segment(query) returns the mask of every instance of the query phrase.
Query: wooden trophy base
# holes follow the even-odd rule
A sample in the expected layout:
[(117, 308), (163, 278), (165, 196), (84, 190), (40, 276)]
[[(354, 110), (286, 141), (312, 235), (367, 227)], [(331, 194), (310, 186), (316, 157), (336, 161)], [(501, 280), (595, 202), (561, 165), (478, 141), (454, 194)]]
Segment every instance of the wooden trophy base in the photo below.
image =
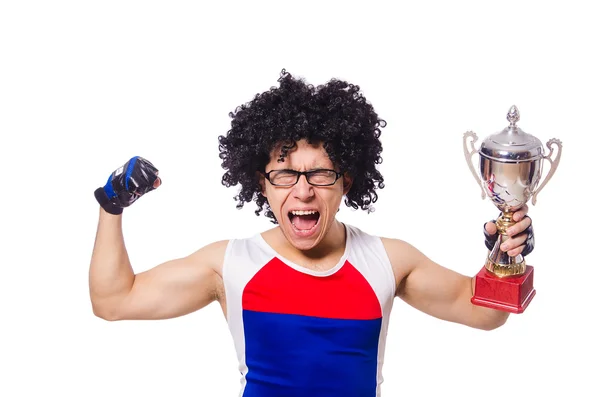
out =
[(522, 313), (527, 307), (533, 298), (536, 292), (533, 286), (533, 279), (534, 271), (532, 266), (527, 265), (524, 274), (516, 276), (499, 277), (487, 270), (484, 266), (476, 276), (474, 296), (471, 298), (471, 302), (476, 305), (513, 313)]

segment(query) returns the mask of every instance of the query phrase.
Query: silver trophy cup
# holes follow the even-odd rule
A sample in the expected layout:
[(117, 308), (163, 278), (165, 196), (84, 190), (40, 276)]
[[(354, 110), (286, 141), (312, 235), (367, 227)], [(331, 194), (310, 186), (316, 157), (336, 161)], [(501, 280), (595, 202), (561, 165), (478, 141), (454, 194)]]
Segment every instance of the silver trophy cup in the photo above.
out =
[[(537, 196), (554, 174), (559, 163), (563, 144), (557, 139), (551, 139), (545, 144), (550, 151), (545, 155), (543, 145), (539, 139), (521, 130), (516, 124), (521, 119), (517, 107), (512, 106), (507, 115), (509, 126), (497, 133), (489, 136), (482, 142), (479, 149), (475, 149), (474, 144), (478, 139), (476, 134), (471, 131), (466, 132), (463, 137), (463, 148), (468, 165), (482, 192), (482, 200), (487, 196), (501, 212), (496, 222), (498, 230), (498, 239), (488, 256), (485, 267), (489, 271), (499, 277), (515, 276), (523, 274), (527, 268), (522, 254), (512, 257), (500, 250), (500, 246), (508, 237), (506, 230), (515, 223), (512, 218), (513, 214), (531, 200), (535, 206), (537, 200)], [(545, 179), (541, 182), (544, 159), (550, 161), (550, 169)], [(477, 172), (473, 164), (472, 157), (478, 153), (479, 164)], [(554, 151), (553, 144), (558, 148), (556, 157), (551, 159)]]

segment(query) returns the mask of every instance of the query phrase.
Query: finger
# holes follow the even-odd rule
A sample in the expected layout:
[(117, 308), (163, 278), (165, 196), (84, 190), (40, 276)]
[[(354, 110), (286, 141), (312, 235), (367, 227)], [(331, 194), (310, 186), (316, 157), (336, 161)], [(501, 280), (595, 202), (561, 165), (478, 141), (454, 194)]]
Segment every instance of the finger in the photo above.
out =
[(152, 169), (157, 170), (156, 166), (154, 166), (154, 164), (148, 160), (142, 157), (138, 156), (138, 160), (142, 163), (144, 163), (147, 167)]
[(508, 251), (507, 254), (512, 257), (514, 257), (522, 253), (524, 246), (520, 246), (516, 248)]
[(508, 239), (508, 240), (501, 244), (501, 250), (505, 252), (515, 249), (521, 246), (524, 246), (524, 244), (527, 238), (527, 235), (523, 235), (512, 238)]
[(529, 209), (527, 204), (526, 203), (523, 207), (513, 214), (513, 220), (516, 222), (518, 222), (522, 220), (527, 214)]
[(159, 176), (158, 178), (158, 174), (157, 172), (157, 177), (153, 184), (153, 188), (155, 189), (159, 187), (160, 186), (162, 182), (160, 178)]
[(510, 236), (514, 236), (518, 235), (523, 232), (530, 226), (532, 222), (530, 217), (526, 216), (525, 218), (514, 225), (507, 229), (507, 234)]

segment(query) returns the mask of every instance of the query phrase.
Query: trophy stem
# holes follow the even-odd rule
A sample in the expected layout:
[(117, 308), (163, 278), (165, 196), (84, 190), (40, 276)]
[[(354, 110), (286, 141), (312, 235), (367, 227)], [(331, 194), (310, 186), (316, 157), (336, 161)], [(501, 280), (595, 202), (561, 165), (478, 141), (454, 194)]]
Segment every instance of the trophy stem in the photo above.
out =
[(498, 277), (518, 276), (524, 274), (526, 270), (526, 263), (522, 255), (517, 255), (516, 257), (512, 257), (500, 249), (500, 245), (510, 238), (507, 234), (507, 229), (514, 225), (516, 222), (512, 219), (514, 212), (512, 211), (503, 211), (496, 221), (496, 225), (498, 232), (498, 238), (492, 250), (488, 256), (485, 266), (486, 269)]
[(507, 235), (507, 230), (512, 226), (516, 224), (516, 223), (513, 219), (513, 217), (514, 211), (503, 211), (499, 216), (496, 221), (496, 227), (497, 227), (500, 234)]

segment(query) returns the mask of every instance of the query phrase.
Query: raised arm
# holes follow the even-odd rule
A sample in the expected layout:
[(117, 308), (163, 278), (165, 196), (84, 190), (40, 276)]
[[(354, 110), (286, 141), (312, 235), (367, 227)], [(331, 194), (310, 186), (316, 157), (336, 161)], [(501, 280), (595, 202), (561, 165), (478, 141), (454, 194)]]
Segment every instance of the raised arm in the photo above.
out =
[(100, 206), (98, 228), (90, 265), (89, 280), (90, 297), (94, 313), (105, 320), (146, 319), (163, 319), (181, 316), (200, 309), (219, 298), (222, 287), (221, 267), (228, 241), (221, 241), (208, 245), (188, 256), (163, 263), (147, 271), (135, 274), (132, 268), (125, 245), (122, 229), (123, 210), (132, 204), (145, 194), (159, 187), (161, 182), (157, 170), (152, 163), (136, 155), (112, 173), (105, 186), (97, 189), (94, 194)]

